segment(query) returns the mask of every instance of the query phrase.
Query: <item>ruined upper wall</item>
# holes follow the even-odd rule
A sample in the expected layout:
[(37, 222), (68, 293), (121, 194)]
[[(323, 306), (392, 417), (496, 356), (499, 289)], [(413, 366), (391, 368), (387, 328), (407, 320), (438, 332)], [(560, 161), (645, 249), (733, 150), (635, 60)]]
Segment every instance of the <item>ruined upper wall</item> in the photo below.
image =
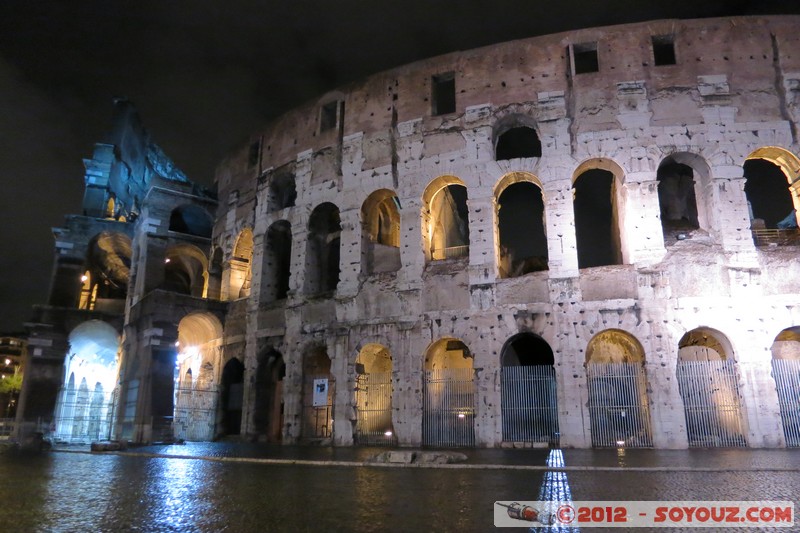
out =
[[(800, 54), (794, 53), (800, 43), (800, 16), (771, 16), (687, 20), (667, 20), (573, 31), (504, 43), (424, 60), (368, 77), (284, 114), (252, 137), (252, 142), (223, 162), (216, 174), (222, 199), (230, 190), (244, 189), (261, 172), (290, 163), (306, 150), (316, 154), (340, 143), (342, 138), (363, 132), (373, 160), (364, 163), (373, 168), (387, 164), (392, 156), (392, 130), (407, 122), (421, 119), (422, 133), (446, 126), (465, 130), (468, 109), (488, 105), (491, 112), (498, 115), (509, 105), (540, 119), (543, 105), (553, 94), (565, 99), (564, 112), (571, 122), (572, 143), (578, 134), (627, 127), (619, 121), (620, 106), (629, 105), (619, 95), (626, 90), (643, 93), (651, 126), (688, 125), (703, 123), (702, 104), (710, 98), (737, 110), (736, 122), (788, 120), (786, 88), (800, 71)], [(453, 72), (455, 77), (456, 112), (433, 117), (431, 110), (432, 76)], [(573, 74), (572, 46), (596, 42), (599, 72)], [(676, 64), (654, 66), (652, 36), (673, 36)], [(336, 100), (343, 102), (344, 116), (342, 127), (320, 132), (321, 108)], [(459, 147), (442, 147), (442, 153)], [(627, 82), (638, 82), (629, 89)]]

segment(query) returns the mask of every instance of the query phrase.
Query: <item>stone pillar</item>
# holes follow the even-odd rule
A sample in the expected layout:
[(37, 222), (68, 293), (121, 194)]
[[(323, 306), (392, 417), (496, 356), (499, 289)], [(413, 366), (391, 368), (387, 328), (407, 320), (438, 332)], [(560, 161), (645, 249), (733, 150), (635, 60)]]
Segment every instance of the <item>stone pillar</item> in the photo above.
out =
[(653, 443), (655, 448), (684, 449), (688, 447), (686, 424), (683, 399), (680, 394), (676, 374), (680, 334), (676, 335), (664, 322), (663, 317), (667, 316), (667, 310), (663, 309), (660, 301), (652, 301), (643, 312), (644, 318), (649, 325), (650, 333), (647, 343), (648, 347), (645, 364)]
[(742, 175), (742, 168), (736, 165), (712, 167), (712, 178), (708, 191), (714, 216), (712, 226), (715, 234), (725, 250), (731, 252), (754, 252), (755, 249), (751, 233), (747, 201), (744, 191), (745, 179)]
[(393, 390), (392, 397), (393, 423), (398, 445), (403, 446), (419, 446), (422, 439), (423, 385), (424, 346), (430, 343), (429, 329), (421, 328), (419, 323), (399, 323), (397, 355), (393, 352), (392, 380)]
[(627, 174), (625, 185), (620, 192), (621, 205), (619, 206), (621, 235), (623, 243), (623, 255), (627, 257), (626, 264), (655, 263), (661, 260), (666, 252), (664, 245), (663, 232), (660, 217), (660, 209), (658, 193), (658, 184), (655, 173), (649, 172)]
[(341, 230), (339, 267), (340, 271), (337, 289), (337, 295), (343, 297), (353, 297), (358, 294), (359, 286), (359, 276), (361, 272), (361, 260), (362, 246), (360, 212), (359, 207), (340, 211)]
[[(303, 382), (303, 353), (299, 345), (295, 343), (286, 347), (285, 359), (286, 369), (283, 388), (284, 400), (284, 426), (282, 432), (282, 442), (286, 444), (295, 444), (301, 436), (302, 428), (302, 404)], [(292, 310), (295, 319), (299, 319), (299, 311)], [(287, 322), (291, 319), (287, 315)]]
[[(737, 374), (741, 402), (743, 427), (748, 446), (755, 448), (768, 448), (785, 447), (785, 442), (775, 379), (772, 375), (772, 357), (771, 348), (775, 332), (757, 331), (748, 332), (731, 340), (736, 342), (737, 350)], [(766, 308), (759, 312), (756, 308), (758, 315), (769, 316), (769, 312)]]
[(425, 266), (425, 254), (422, 249), (421, 206), (419, 198), (415, 197), (406, 197), (401, 199), (402, 210), (400, 210), (401, 224), (400, 247), (401, 268), (398, 274), (398, 286), (418, 286)]
[(554, 179), (546, 181), (543, 185), (544, 189), (549, 273), (551, 278), (565, 278), (578, 276), (578, 260), (572, 189), (570, 179)]
[(352, 446), (356, 420), (355, 410), (352, 401), (353, 396), (348, 373), (349, 368), (353, 368), (348, 364), (349, 338), (347, 330), (337, 331), (336, 336), (330, 335), (327, 344), (327, 349), (331, 359), (331, 373), (335, 383), (332, 414), (333, 420), (332, 445), (337, 446)]

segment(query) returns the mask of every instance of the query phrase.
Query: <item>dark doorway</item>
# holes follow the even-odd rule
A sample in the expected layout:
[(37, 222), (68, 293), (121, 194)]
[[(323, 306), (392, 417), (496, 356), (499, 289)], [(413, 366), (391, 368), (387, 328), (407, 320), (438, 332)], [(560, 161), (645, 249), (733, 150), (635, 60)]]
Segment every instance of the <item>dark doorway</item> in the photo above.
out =
[(621, 247), (615, 207), (615, 178), (611, 172), (599, 169), (593, 169), (585, 172), (578, 177), (573, 186), (575, 193), (574, 206), (579, 268), (584, 268), (618, 264), (622, 263)]
[(544, 208), (541, 190), (535, 184), (528, 182), (518, 182), (507, 187), (499, 196), (498, 227), (499, 232), (501, 277), (517, 277), (532, 272), (548, 269), (548, 253), (544, 222)]
[(269, 350), (260, 357), (256, 378), (254, 421), (256, 432), (265, 436), (267, 442), (280, 442), (283, 423), (284, 410), (283, 395), (283, 382), (286, 372), (286, 367), (281, 354), (274, 350)]
[(222, 403), (222, 425), (221, 430), (224, 435), (240, 435), (242, 414), (243, 394), (244, 367), (238, 359), (234, 358), (229, 361), (223, 369), (222, 378)]
[(744, 190), (751, 210), (753, 227), (757, 229), (775, 229), (782, 220), (787, 219), (794, 213), (794, 207), (787, 179), (780, 167), (769, 161), (761, 159), (751, 159), (746, 161), (743, 167), (746, 181)]

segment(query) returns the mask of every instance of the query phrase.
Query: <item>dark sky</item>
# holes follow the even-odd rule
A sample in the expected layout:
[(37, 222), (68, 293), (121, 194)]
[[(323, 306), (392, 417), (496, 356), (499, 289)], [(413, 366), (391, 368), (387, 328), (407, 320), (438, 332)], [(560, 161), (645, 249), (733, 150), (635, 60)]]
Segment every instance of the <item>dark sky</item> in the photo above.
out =
[(211, 184), (214, 168), (224, 155), (272, 117), (327, 90), (370, 73), (442, 53), (563, 30), (661, 18), (690, 18), (728, 15), (800, 12), (800, 2), (769, 0), (658, 0), (562, 1), (450, 0), (280, 0), (253, 1), (155, 0), (5, 0), (0, 3), (0, 178), (3, 186), (0, 221), (0, 332), (18, 330), (30, 316), (30, 305), (45, 302), (52, 265), (53, 241), (50, 228), (61, 224), (64, 214), (79, 212), (83, 185), (82, 158), (91, 156), (93, 144), (101, 140), (110, 127), (112, 97), (125, 96), (134, 102), (154, 139), (195, 182)]

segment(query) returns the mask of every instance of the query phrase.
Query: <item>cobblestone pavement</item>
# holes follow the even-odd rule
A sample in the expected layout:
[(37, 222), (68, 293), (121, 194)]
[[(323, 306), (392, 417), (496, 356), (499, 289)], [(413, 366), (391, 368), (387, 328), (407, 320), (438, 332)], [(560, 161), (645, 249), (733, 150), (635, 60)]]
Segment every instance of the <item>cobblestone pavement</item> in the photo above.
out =
[[(151, 532), (348, 531), (361, 532), (398, 531), (493, 531), (495, 500), (536, 500), (568, 494), (575, 501), (644, 500), (791, 500), (800, 508), (800, 450), (624, 450), (564, 450), (564, 469), (543, 470), (551, 450), (467, 450), (466, 467), (428, 468), (374, 468), (359, 464), (382, 449), (354, 448), (346, 449), (254, 446), (223, 443), (138, 447), (129, 455), (54, 452), (40, 456), (0, 456), (0, 497), (6, 506), (9, 531), (140, 531)], [(266, 464), (242, 458), (312, 461), (337, 461), (336, 466), (308, 466), (304, 464)], [(213, 460), (184, 457), (203, 455)], [(581, 529), (599, 533), (603, 528)]]

